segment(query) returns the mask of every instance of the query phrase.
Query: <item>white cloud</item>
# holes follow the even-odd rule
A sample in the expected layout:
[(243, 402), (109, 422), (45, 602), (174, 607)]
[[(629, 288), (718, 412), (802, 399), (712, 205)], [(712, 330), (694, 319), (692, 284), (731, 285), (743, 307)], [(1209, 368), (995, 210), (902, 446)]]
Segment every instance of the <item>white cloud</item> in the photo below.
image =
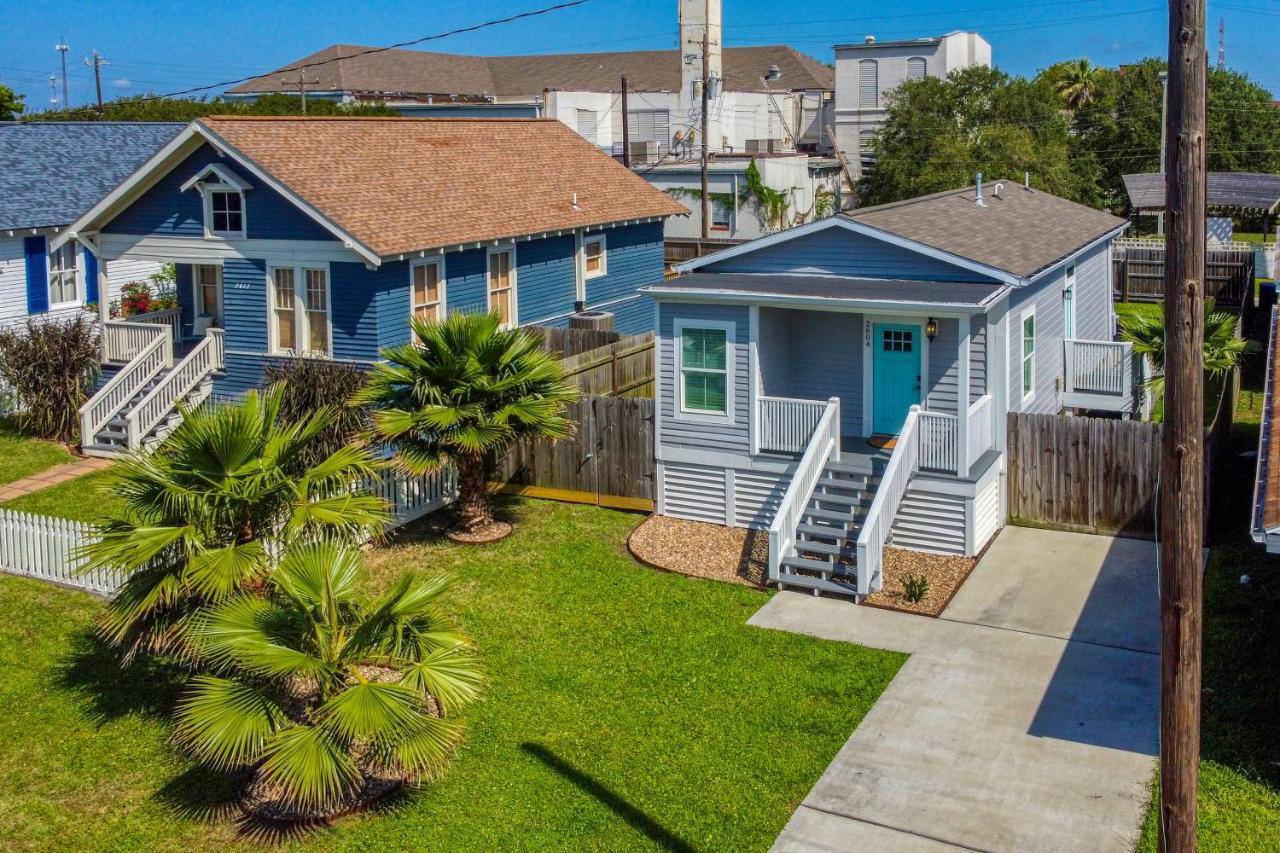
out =
[(123, 89), (132, 88), (133, 85), (130, 79), (124, 78), (118, 78), (111, 81), (112, 87)]

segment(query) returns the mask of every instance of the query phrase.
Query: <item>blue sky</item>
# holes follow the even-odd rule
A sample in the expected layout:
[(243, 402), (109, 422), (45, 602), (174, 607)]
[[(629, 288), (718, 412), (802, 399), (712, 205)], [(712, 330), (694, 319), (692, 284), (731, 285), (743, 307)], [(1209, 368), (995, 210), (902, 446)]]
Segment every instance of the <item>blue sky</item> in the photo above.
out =
[[(33, 109), (49, 105), (49, 74), (59, 69), (54, 44), (66, 38), (71, 104), (80, 106), (93, 100), (92, 74), (82, 61), (95, 46), (112, 64), (104, 68), (104, 97), (175, 90), (265, 72), (337, 41), (380, 46), (547, 5), (551, 0), (440, 0), (436, 2), (307, 0), (220, 0), (214, 3), (138, 2), (134, 0), (62, 0), (58, 3), (8, 0), (0, 29), (0, 82), (24, 94)], [(1057, 60), (1085, 56), (1095, 63), (1112, 65), (1166, 52), (1166, 6), (1159, 0), (921, 0), (910, 3), (797, 3), (792, 0), (723, 0), (727, 45), (787, 43), (825, 61), (831, 59), (831, 45), (874, 34), (883, 39), (934, 35), (957, 28), (977, 29), (992, 43), (995, 63), (1007, 71), (1026, 75)], [(584, 6), (428, 44), (423, 48), (464, 53), (533, 53), (661, 48), (675, 45), (676, 0), (590, 0)], [(1280, 95), (1280, 64), (1273, 59), (1280, 40), (1280, 0), (1209, 0), (1210, 57), (1216, 59), (1218, 18), (1226, 18), (1228, 63)]]

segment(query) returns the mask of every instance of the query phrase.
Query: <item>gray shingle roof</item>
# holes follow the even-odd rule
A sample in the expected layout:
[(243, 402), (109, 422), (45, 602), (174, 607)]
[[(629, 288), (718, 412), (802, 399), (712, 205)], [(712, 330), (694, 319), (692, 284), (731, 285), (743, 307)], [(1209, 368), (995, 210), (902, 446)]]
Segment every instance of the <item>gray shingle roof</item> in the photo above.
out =
[[(488, 57), (399, 49), (356, 56), (369, 48), (356, 45), (333, 45), (267, 74), (227, 90), (232, 94), (296, 91), (297, 68), (304, 65), (311, 90), (411, 96), (533, 96), (546, 89), (610, 92), (619, 89), (621, 76), (626, 75), (632, 91), (678, 91), (681, 85), (679, 52), (672, 50), (629, 51)], [(834, 70), (786, 45), (724, 48), (723, 55), (724, 89), (731, 91), (763, 91), (760, 77), (772, 63), (783, 73), (773, 90), (834, 89)]]
[[(976, 205), (974, 186), (854, 211), (847, 215), (850, 220), (1024, 278), (1029, 277), (1061, 260), (1112, 231), (1127, 225), (1128, 221), (1040, 190), (1024, 189), (1022, 182), (1008, 181), (984, 183), (984, 206)], [(995, 183), (1004, 183), (999, 198), (995, 193)]]
[[(1260, 173), (1208, 172), (1206, 186), (1206, 204), (1211, 209), (1244, 209), (1275, 212), (1280, 205), (1280, 175)], [(1132, 207), (1141, 210), (1164, 210), (1165, 197), (1164, 173), (1131, 173), (1122, 177)]]
[(669, 279), (646, 288), (648, 292), (659, 295), (696, 291), (728, 295), (797, 297), (804, 298), (866, 302), (898, 302), (938, 306), (981, 307), (1006, 289), (1006, 285), (990, 283), (925, 281), (802, 275), (692, 272)]
[(67, 225), (76, 220), (186, 126), (176, 123), (77, 122), (32, 122), (24, 123), (0, 123), (0, 230)]

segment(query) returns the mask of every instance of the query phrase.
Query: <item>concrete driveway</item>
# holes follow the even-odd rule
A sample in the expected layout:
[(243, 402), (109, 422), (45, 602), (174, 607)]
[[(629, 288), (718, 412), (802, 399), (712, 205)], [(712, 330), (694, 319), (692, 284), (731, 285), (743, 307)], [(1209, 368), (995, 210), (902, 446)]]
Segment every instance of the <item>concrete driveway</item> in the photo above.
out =
[(779, 593), (751, 619), (751, 624), (912, 653), (911, 657), (799, 807), (774, 845), (780, 851), (823, 850), (904, 851), (962, 849), (993, 851), (1132, 851), (1146, 803), (1158, 745), (1159, 620), (1155, 548), (1151, 543), (1022, 528), (1006, 528), (939, 620), (857, 606), (848, 602), (793, 593)]

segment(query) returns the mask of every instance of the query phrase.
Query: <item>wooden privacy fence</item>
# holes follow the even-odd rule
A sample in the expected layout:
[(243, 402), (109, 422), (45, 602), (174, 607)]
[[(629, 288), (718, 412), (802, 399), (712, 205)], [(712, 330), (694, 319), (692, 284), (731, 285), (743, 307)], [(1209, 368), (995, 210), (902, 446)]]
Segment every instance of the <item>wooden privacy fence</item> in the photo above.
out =
[[(84, 558), (79, 557), (80, 549), (95, 540), (92, 525), (70, 520), (0, 508), (0, 571), (49, 581), (109, 596), (119, 588), (122, 577), (109, 569), (98, 569), (83, 573)], [(394, 470), (385, 470), (375, 481), (363, 483), (363, 487), (372, 493), (387, 500), (390, 505), (391, 519), (387, 529), (393, 529), (442, 507), (454, 500), (456, 493), (456, 475), (451, 468), (417, 478)]]
[(584, 394), (650, 398), (654, 397), (655, 353), (654, 333), (648, 332), (641, 335), (629, 336), (608, 345), (561, 360), (566, 380), (581, 389)]
[(622, 336), (617, 331), (541, 326), (526, 327), (528, 331), (540, 337), (543, 348), (564, 358), (573, 356), (606, 346), (619, 340)]
[[(1164, 297), (1164, 273), (1165, 247), (1156, 241), (1133, 241), (1118, 242), (1113, 251), (1113, 279), (1116, 297), (1121, 301), (1161, 301)], [(1217, 248), (1210, 246), (1205, 251), (1205, 294), (1221, 305), (1240, 306), (1252, 299), (1254, 275), (1254, 252), (1252, 248)], [(1149, 245), (1134, 245), (1142, 242)]]
[(1135, 536), (1151, 536), (1154, 532), (1153, 505), (1161, 458), (1161, 431), (1159, 425), (1141, 422), (1085, 417), (1012, 413), (1008, 414), (1008, 517), (1014, 523), (1050, 524), (1096, 533), (1122, 533)]
[(519, 442), (494, 464), (494, 488), (505, 492), (627, 509), (652, 510), (655, 497), (654, 402), (652, 398), (585, 396), (568, 408), (567, 416), (578, 424), (575, 436), (566, 440), (530, 439)]

